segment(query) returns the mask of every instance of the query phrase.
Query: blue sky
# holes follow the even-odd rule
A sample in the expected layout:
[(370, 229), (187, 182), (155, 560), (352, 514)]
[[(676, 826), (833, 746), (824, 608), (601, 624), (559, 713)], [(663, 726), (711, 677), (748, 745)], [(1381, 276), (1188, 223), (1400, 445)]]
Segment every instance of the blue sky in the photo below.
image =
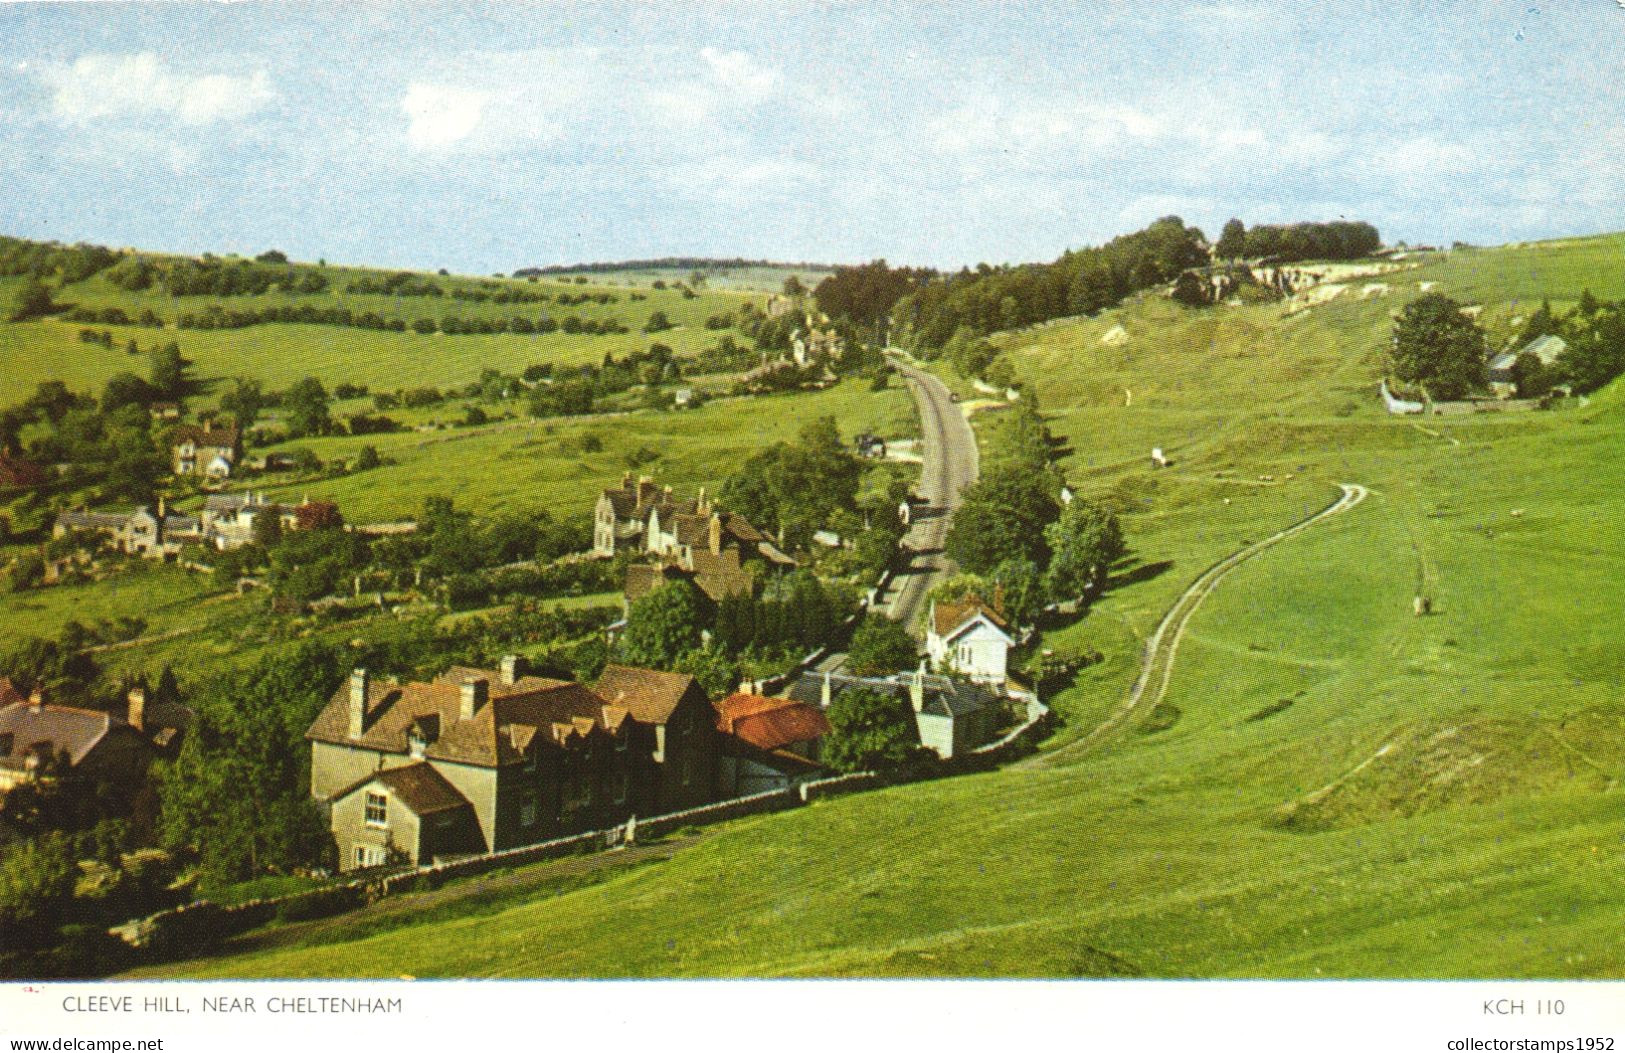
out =
[(936, 265), (1046, 259), (1177, 213), (1215, 236), (1224, 220), (1369, 219), (1391, 240), (1496, 242), (1625, 228), (1625, 6), (1613, 0), (1573, 0), (1549, 8), (1526, 2), (856, 3), (644, 3), (640, 4), (0, 4), (0, 233), (177, 251), (256, 252), (275, 245), (296, 258), (493, 272), (534, 264), (681, 254), (846, 262), (875, 258)]

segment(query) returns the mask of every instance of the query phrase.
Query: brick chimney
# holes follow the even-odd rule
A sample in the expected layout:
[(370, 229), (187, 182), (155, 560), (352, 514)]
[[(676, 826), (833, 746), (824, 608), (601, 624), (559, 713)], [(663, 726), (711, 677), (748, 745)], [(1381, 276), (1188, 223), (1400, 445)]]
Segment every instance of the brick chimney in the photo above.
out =
[(697, 504), (697, 511), (702, 515), (711, 513), (711, 507), (707, 497), (706, 488), (702, 487), (698, 489)]
[(710, 518), (708, 526), (708, 545), (710, 552), (714, 555), (720, 555), (722, 551), (722, 540), (723, 536), (721, 515), (713, 513)]
[(925, 674), (926, 662), (922, 659), (919, 667), (910, 677), (910, 696), (912, 707), (917, 714), (923, 712), (924, 704), (924, 686), (923, 682)]
[(128, 707), (127, 716), (127, 723), (137, 731), (145, 731), (145, 723), (146, 692), (144, 688), (137, 686), (130, 689), (127, 696)]
[(506, 686), (513, 686), (525, 673), (525, 665), (524, 660), (520, 655), (510, 654), (502, 657), (500, 664), (500, 682)]
[(359, 739), (366, 731), (367, 703), (369, 680), (367, 671), (362, 668), (355, 668), (349, 678), (348, 731), (348, 738)]
[(480, 708), (487, 703), (489, 695), (489, 681), (483, 677), (466, 679), (460, 686), (460, 720), (472, 720)]

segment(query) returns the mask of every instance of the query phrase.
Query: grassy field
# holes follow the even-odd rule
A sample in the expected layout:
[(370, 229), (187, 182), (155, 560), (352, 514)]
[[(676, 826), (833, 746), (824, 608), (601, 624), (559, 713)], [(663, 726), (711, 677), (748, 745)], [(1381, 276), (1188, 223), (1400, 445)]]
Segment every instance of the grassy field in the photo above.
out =
[[(1625, 767), (1625, 640), (1616, 629), (1625, 600), (1625, 388), (1618, 384), (1573, 411), (1417, 422), (1383, 416), (1374, 397), (1379, 353), (1401, 291), (1334, 303), (1286, 321), (1271, 306), (1189, 312), (1156, 300), (1003, 338), (1070, 448), (1063, 463), (1076, 489), (1120, 508), (1136, 561), (1086, 620), (1044, 638), (1055, 649), (1097, 646), (1108, 656), (1053, 701), (1066, 722), (1036, 761), (989, 773), (869, 793), (724, 826), (674, 857), (546, 900), (515, 893), (471, 916), (167, 967), (170, 976), (714, 976), (1625, 977), (1625, 955), (1615, 935), (1625, 870), (1619, 775)], [(1209, 562), (1331, 501), (1338, 481), (1372, 488), (1364, 504), (1266, 552), (1226, 580), (1192, 621), (1159, 719), (1092, 756), (1048, 758), (1121, 697), (1134, 673), (1133, 653), (1171, 601)], [(1452, 254), (1410, 275), (1508, 320), (1538, 298), (1625, 294), (1619, 238)], [(1099, 335), (1119, 323), (1132, 334), (1125, 347), (1101, 345)], [(1433, 616), (1413, 617), (1410, 600), (1419, 590), (1434, 599)], [(1174, 465), (1153, 474), (1146, 455), (1157, 444)]]
[[(122, 308), (131, 316), (150, 306), (167, 324), (163, 330), (133, 326), (89, 326), (51, 318), (23, 323), (0, 323), (0, 406), (23, 400), (40, 380), (62, 380), (75, 390), (96, 394), (108, 377), (123, 370), (147, 375), (146, 358), (128, 355), (124, 347), (132, 338), (143, 350), (174, 339), (194, 366), (193, 373), (207, 393), (199, 404), (211, 403), (223, 381), (240, 375), (257, 379), (277, 390), (311, 374), (331, 387), (343, 381), (379, 390), (470, 383), (487, 367), (517, 374), (531, 364), (576, 365), (601, 362), (606, 352), (621, 357), (657, 341), (686, 356), (714, 343), (721, 332), (704, 328), (706, 319), (766, 297), (718, 287), (687, 300), (676, 290), (639, 289), (648, 299), (632, 303), (629, 289), (598, 284), (506, 281), (502, 286), (556, 294), (608, 293), (619, 298), (614, 304), (499, 304), (424, 297), (396, 297), (342, 292), (347, 284), (367, 272), (328, 267), (332, 291), (314, 295), (204, 296), (171, 297), (161, 292), (126, 293), (99, 276), (63, 289), (56, 297), (61, 304)], [(541, 318), (618, 319), (632, 331), (622, 334), (461, 335), (397, 333), (321, 325), (262, 325), (232, 330), (176, 330), (174, 323), (180, 313), (198, 313), (214, 302), (236, 311), (307, 302), (319, 307), (344, 306), (410, 322), (419, 318)], [(113, 333), (114, 348), (82, 343), (77, 335), (84, 327)], [(647, 335), (641, 329), (653, 311), (663, 311), (675, 328)], [(9, 304), (22, 277), (0, 278), (0, 303)], [(446, 288), (474, 287), (474, 281), (429, 276)]]
[(337, 501), (352, 521), (407, 519), (420, 509), (425, 494), (452, 495), (460, 505), (477, 511), (546, 509), (557, 517), (588, 516), (602, 486), (614, 483), (628, 469), (651, 475), (687, 494), (704, 485), (713, 491), (754, 451), (777, 440), (791, 440), (804, 423), (820, 415), (834, 415), (845, 438), (863, 430), (893, 437), (916, 434), (911, 401), (900, 386), (875, 395), (864, 381), (850, 380), (826, 391), (714, 401), (689, 412), (633, 411), (622, 415), (509, 421), (474, 429), (302, 440), (278, 448), (308, 447), (325, 461), (353, 457), (362, 446), (373, 445), (388, 463), (377, 469), (337, 478), (270, 488), (268, 492), (291, 499), (306, 495)]

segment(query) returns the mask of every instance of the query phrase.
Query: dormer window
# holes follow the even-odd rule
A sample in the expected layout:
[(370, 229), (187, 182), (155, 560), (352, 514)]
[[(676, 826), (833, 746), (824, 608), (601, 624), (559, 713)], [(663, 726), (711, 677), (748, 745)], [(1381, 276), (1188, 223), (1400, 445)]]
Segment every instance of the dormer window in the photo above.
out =
[(428, 743), (427, 739), (421, 732), (414, 730), (408, 737), (409, 752), (411, 757), (416, 760), (424, 759)]

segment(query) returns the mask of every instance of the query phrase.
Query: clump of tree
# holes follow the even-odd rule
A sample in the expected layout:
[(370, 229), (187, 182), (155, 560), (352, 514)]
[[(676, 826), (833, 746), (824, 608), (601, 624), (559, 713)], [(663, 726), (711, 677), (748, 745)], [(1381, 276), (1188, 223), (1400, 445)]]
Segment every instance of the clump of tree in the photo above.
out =
[(201, 869), (216, 882), (237, 881), (323, 862), (329, 838), (322, 817), (308, 793), (310, 749), (303, 735), (342, 675), (339, 656), (330, 648), (307, 644), (265, 659), (244, 670), (215, 680), (189, 701), (197, 717), (175, 762), (159, 766), (160, 840), (165, 847), (195, 854)]
[(857, 676), (882, 676), (913, 668), (917, 661), (918, 645), (901, 623), (877, 612), (871, 611), (866, 613), (854, 633), (848, 649), (847, 669)]
[[(1259, 225), (1243, 231), (1241, 252), (1234, 255), (1221, 249), (1218, 253), (1221, 257), (1233, 258), (1237, 255), (1253, 258), (1274, 257), (1282, 262), (1294, 262), (1311, 259), (1332, 260), (1348, 260), (1366, 257), (1381, 247), (1381, 238), (1377, 228), (1366, 222), (1335, 221), (1324, 223), (1305, 222), (1288, 225)], [(1233, 250), (1235, 242), (1220, 238), (1224, 248)], [(1227, 223), (1224, 234), (1230, 235), (1233, 229)]]
[(913, 711), (908, 699), (895, 693), (868, 688), (852, 688), (838, 694), (832, 701), (827, 714), (831, 729), (822, 746), (822, 760), (840, 772), (879, 771), (894, 769), (922, 758), (923, 752)]
[(1619, 301), (1604, 303), (1585, 290), (1578, 304), (1555, 328), (1568, 346), (1558, 357), (1552, 379), (1569, 385), (1576, 394), (1584, 394), (1598, 389), (1625, 373), (1625, 302)]
[(863, 469), (859, 460), (842, 447), (834, 417), (826, 416), (809, 422), (802, 428), (795, 443), (778, 442), (751, 456), (725, 483), (721, 495), (722, 502), (760, 528), (776, 533), (782, 543), (801, 548), (838, 511), (856, 512), (856, 500)]
[(961, 272), (945, 280), (929, 282), (898, 301), (891, 317), (904, 331), (904, 342), (923, 355), (932, 356), (962, 329), (974, 337), (1074, 314), (1091, 314), (1121, 302), (1128, 294), (1172, 281), (1182, 271), (1208, 262), (1205, 240), (1199, 228), (1187, 227), (1178, 216), (1158, 220), (1142, 231), (1117, 238), (1103, 246), (1068, 252), (1052, 263), (995, 268), (985, 264)]
[(1487, 345), (1484, 331), (1461, 311), (1461, 305), (1443, 294), (1429, 293), (1407, 304), (1394, 324), (1389, 360), (1391, 374), (1402, 384), (1421, 389), (1429, 397), (1439, 400), (1459, 399), (1484, 383)]

